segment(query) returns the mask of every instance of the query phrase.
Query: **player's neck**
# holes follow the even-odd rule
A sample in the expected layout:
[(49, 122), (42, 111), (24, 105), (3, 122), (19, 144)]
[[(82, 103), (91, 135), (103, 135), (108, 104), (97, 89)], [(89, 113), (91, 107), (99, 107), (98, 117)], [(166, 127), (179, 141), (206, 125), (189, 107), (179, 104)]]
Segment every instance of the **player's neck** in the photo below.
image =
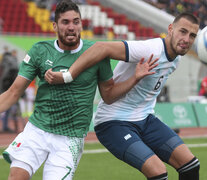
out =
[(175, 52), (171, 46), (170, 42), (170, 38), (168, 36), (164, 39), (165, 43), (166, 49), (168, 56), (171, 60), (175, 59), (177, 56), (176, 52)]
[(62, 44), (60, 40), (57, 40), (57, 44), (59, 48), (65, 51), (66, 51), (70, 50), (68, 51), (74, 50), (78, 48), (80, 44), (80, 41), (74, 45), (68, 46), (69, 45), (64, 45), (63, 42)]

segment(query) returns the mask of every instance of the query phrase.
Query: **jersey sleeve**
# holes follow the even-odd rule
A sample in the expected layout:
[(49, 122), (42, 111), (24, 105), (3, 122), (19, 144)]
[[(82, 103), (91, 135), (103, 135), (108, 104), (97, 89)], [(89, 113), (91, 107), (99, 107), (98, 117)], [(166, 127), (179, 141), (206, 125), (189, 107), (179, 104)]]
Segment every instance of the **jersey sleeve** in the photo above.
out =
[(113, 76), (113, 72), (111, 68), (110, 61), (110, 60), (111, 59), (108, 58), (104, 59), (102, 62), (101, 60), (99, 64), (98, 77), (98, 81), (106, 81), (112, 78)]
[(20, 65), (20, 67), (18, 75), (25, 77), (27, 79), (32, 81), (37, 75), (38, 69), (38, 62), (39, 58), (38, 51), (39, 53), (38, 46), (36, 45), (34, 45), (29, 51), (24, 58)]
[(126, 53), (126, 62), (137, 63), (143, 58), (146, 60), (150, 57), (154, 50), (153, 51), (152, 45), (153, 47), (153, 42), (150, 42), (150, 40), (147, 40), (143, 41), (123, 41), (125, 45)]

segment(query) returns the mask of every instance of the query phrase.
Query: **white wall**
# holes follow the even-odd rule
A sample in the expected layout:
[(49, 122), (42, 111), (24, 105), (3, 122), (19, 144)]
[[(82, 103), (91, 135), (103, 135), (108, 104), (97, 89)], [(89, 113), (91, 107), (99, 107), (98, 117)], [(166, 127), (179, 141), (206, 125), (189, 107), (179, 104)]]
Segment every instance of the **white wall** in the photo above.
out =
[(198, 75), (201, 64), (201, 62), (193, 56), (188, 54), (184, 56), (183, 56), (178, 67), (175, 71), (169, 78), (166, 84), (169, 88), (170, 98), (172, 102), (186, 102), (189, 96), (194, 96), (198, 94), (197, 90), (198, 86)]

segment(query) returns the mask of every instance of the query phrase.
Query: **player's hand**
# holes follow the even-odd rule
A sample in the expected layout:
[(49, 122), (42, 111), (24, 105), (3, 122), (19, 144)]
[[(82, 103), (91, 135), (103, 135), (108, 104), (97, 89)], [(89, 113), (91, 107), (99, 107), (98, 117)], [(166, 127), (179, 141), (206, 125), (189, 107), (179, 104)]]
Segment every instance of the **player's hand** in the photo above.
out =
[(52, 69), (48, 69), (50, 70), (47, 70), (44, 77), (46, 81), (50, 84), (64, 84), (64, 80), (62, 74), (62, 72), (53, 72)]
[(144, 58), (142, 58), (138, 64), (137, 63), (135, 75), (137, 80), (139, 80), (148, 75), (154, 74), (156, 72), (152, 71), (151, 70), (157, 66), (159, 65), (155, 63), (158, 61), (158, 58), (154, 59), (156, 60), (152, 60), (153, 56), (153, 54), (152, 54), (149, 59), (145, 62), (144, 63)]

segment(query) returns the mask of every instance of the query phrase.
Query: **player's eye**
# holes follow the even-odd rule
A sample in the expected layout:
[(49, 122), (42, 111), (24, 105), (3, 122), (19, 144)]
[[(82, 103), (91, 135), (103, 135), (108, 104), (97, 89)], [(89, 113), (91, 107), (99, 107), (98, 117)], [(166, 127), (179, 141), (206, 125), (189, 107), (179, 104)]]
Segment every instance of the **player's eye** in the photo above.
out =
[(63, 25), (64, 24), (68, 24), (68, 20), (62, 20)]
[(180, 31), (182, 34), (186, 34), (187, 31), (183, 30), (181, 30)]
[(191, 34), (190, 36), (195, 39), (197, 35), (195, 34)]
[(80, 23), (80, 20), (74, 20), (74, 24), (77, 25)]

